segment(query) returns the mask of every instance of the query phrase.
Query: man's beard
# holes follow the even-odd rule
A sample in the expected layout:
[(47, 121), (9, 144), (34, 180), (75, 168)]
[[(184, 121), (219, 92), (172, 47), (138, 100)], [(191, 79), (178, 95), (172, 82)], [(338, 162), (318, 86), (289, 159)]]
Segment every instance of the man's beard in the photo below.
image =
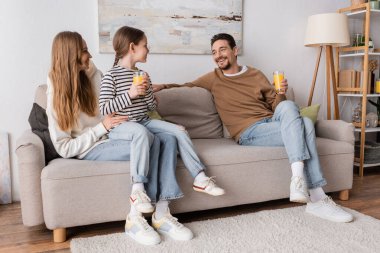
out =
[(220, 67), (218, 63), (218, 67), (222, 70), (227, 70), (231, 68), (231, 63), (227, 60), (229, 59), (224, 58), (222, 59), (227, 61), (227, 63), (224, 67)]

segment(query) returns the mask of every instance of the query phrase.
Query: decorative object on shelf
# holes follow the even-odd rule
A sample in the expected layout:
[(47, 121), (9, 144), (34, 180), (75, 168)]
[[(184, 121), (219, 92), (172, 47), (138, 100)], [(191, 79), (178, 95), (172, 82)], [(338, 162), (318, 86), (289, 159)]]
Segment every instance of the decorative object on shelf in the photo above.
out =
[(377, 81), (376, 79), (375, 88), (375, 93), (380, 94), (380, 79), (378, 79)]
[(331, 119), (330, 81), (332, 80), (332, 85), (334, 101), (334, 113), (335, 119), (339, 119), (339, 114), (337, 94), (336, 90), (337, 84), (335, 73), (333, 54), (333, 47), (338, 47), (345, 46), (350, 44), (350, 38), (348, 30), (348, 20), (346, 14), (336, 13), (326, 13), (324, 14), (320, 14), (309, 16), (308, 20), (304, 45), (310, 47), (319, 47), (319, 52), (317, 58), (313, 79), (309, 95), (308, 106), (311, 105), (316, 80), (322, 51), (325, 47), (326, 57), (326, 70), (327, 92), (327, 119)]
[(364, 45), (363, 34), (359, 33), (357, 33), (353, 35), (353, 42), (352, 46), (355, 47), (362, 46)]
[(368, 102), (377, 108), (377, 114), (379, 119), (380, 117), (380, 97), (378, 97), (377, 102), (376, 104), (374, 101), (368, 100)]
[(357, 106), (354, 109), (352, 115), (352, 121), (355, 127), (360, 127), (362, 111), (362, 102), (359, 102)]
[(378, 123), (378, 117), (376, 113), (372, 112), (371, 112), (366, 115), (366, 127), (374, 128), (377, 127)]
[(368, 82), (370, 83), (370, 87), (371, 89), (369, 93), (375, 93), (375, 76), (374, 72), (378, 67), (378, 61), (376, 60), (369, 60), (368, 67), (369, 74), (370, 80)]

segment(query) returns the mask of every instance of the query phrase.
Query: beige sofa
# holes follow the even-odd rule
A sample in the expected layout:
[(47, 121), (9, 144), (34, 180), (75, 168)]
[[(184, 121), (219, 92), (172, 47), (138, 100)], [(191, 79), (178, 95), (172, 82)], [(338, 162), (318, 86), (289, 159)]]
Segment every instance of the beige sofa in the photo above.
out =
[[(209, 175), (215, 175), (219, 185), (226, 189), (226, 195), (218, 197), (213, 197), (192, 191), (192, 178), (179, 159), (177, 176), (185, 197), (172, 203), (171, 210), (176, 213), (209, 209), (260, 202), (289, 197), (290, 168), (285, 150), (281, 147), (249, 147), (237, 145), (232, 139), (224, 137), (228, 134), (223, 127), (214, 106), (211, 94), (202, 88), (175, 88), (159, 92), (159, 112), (167, 120), (186, 126), (200, 157), (207, 166)], [(19, 171), (21, 204), (23, 223), (27, 226), (33, 226), (45, 223), (48, 229), (54, 230), (54, 241), (58, 242), (66, 240), (66, 228), (83, 225), (123, 220), (129, 207), (130, 179), (129, 162), (113, 162), (87, 161), (72, 159), (55, 159), (45, 166), (43, 145), (38, 136), (28, 130), (18, 139), (16, 151)], [(324, 174), (329, 184), (324, 188), (328, 192), (340, 191), (341, 199), (348, 199), (348, 190), (352, 188), (353, 170), (354, 142), (353, 125), (340, 121), (320, 120), (316, 124), (317, 143)], [(46, 108), (46, 85), (37, 87), (35, 102)]]

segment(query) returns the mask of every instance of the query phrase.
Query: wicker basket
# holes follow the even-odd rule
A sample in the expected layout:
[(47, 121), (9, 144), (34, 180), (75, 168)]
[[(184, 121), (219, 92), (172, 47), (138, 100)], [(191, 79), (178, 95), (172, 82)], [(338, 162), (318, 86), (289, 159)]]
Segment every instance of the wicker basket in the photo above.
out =
[[(379, 143), (367, 141), (365, 142), (364, 153), (365, 153), (364, 158), (364, 163), (369, 164), (380, 163), (380, 143)], [(360, 142), (356, 141), (358, 142), (355, 142), (355, 161), (358, 162), (359, 162), (360, 147)]]

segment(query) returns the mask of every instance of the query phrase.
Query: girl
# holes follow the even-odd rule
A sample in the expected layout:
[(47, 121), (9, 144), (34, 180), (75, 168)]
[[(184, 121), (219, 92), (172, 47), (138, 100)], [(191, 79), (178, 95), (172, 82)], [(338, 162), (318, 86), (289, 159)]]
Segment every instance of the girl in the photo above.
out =
[(215, 196), (224, 195), (224, 190), (216, 185), (213, 177), (207, 177), (204, 172), (205, 167), (199, 158), (195, 151), (192, 143), (184, 127), (167, 122), (159, 120), (150, 119), (147, 113), (155, 109), (157, 103), (154, 97), (149, 77), (146, 74), (140, 85), (132, 85), (134, 72), (138, 71), (135, 64), (139, 62), (145, 63), (149, 52), (147, 44), (147, 38), (142, 30), (126, 26), (122, 26), (115, 34), (113, 40), (113, 46), (116, 54), (113, 68), (105, 74), (101, 82), (100, 99), (99, 101), (100, 111), (103, 115), (114, 113), (121, 116), (128, 116), (130, 120), (111, 130), (110, 134), (117, 134), (127, 130), (134, 133), (148, 130), (155, 134), (160, 133), (166, 133), (174, 135), (178, 141), (179, 151), (182, 159), (186, 167), (194, 178), (193, 188), (195, 191), (202, 192)]
[[(47, 95), (47, 112), (50, 135), (55, 148), (60, 155), (65, 158), (73, 157), (86, 160), (119, 161), (127, 161), (131, 158), (137, 168), (131, 168), (132, 183), (131, 208), (126, 220), (126, 232), (135, 240), (144, 244), (156, 244), (161, 241), (160, 237), (142, 216), (141, 212), (153, 211), (150, 198), (155, 202), (158, 197), (165, 200), (175, 199), (183, 196), (175, 179), (176, 160), (177, 144), (173, 136), (162, 134), (156, 137), (148, 131), (142, 132), (131, 140), (129, 133), (108, 138), (107, 134), (110, 129), (128, 120), (128, 116), (117, 116), (113, 114), (107, 115), (102, 119), (99, 114), (98, 102), (99, 86), (102, 74), (90, 62), (91, 55), (88, 51), (86, 43), (78, 32), (60, 32), (54, 39), (52, 49), (52, 63), (47, 82), (48, 86)], [(176, 224), (175, 218), (168, 215), (166, 209), (157, 210), (166, 217), (165, 222), (176, 225), (175, 235), (181, 234), (181, 239), (188, 239), (192, 237), (191, 231), (184, 227)], [(130, 148), (135, 145), (139, 145), (140, 152), (132, 153)], [(162, 171), (166, 173), (163, 181)], [(161, 166), (165, 166), (165, 170), (160, 169)], [(145, 192), (145, 187), (149, 196)]]

